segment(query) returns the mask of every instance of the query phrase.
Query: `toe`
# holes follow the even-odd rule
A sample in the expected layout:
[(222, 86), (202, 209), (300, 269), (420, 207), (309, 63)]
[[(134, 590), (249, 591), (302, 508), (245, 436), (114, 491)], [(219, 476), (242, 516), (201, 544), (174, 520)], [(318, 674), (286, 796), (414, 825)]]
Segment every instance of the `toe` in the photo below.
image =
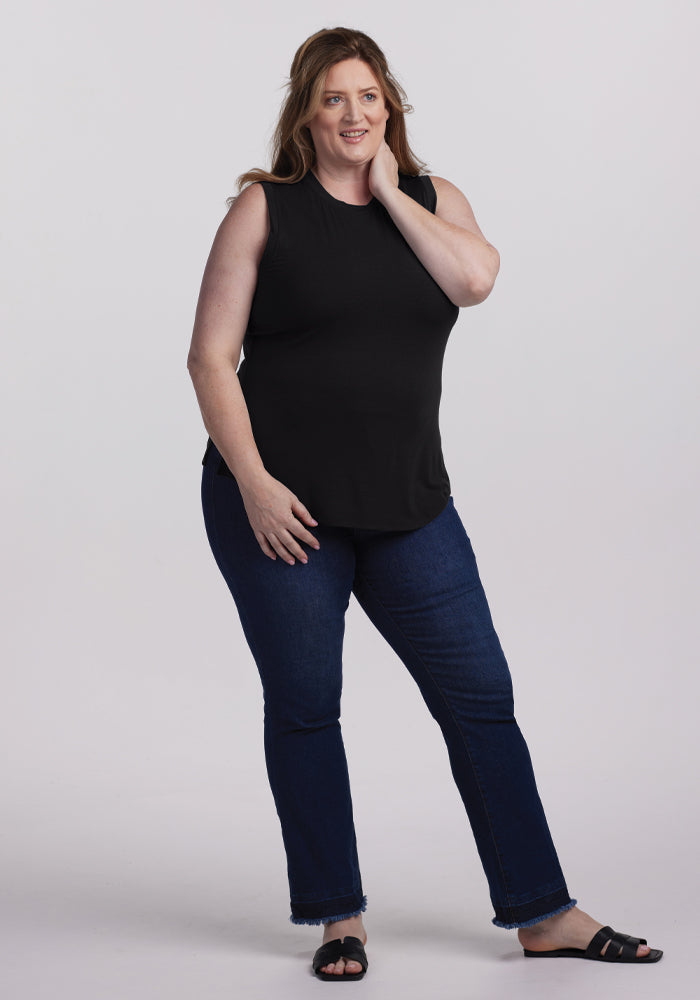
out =
[(345, 967), (345, 962), (343, 958), (340, 958), (336, 964), (335, 962), (334, 974), (341, 975), (344, 973)]
[[(638, 958), (644, 958), (649, 954), (651, 949), (648, 945), (639, 945), (636, 953)], [(610, 944), (609, 940), (605, 945), (601, 951), (601, 955), (605, 955), (607, 949)]]

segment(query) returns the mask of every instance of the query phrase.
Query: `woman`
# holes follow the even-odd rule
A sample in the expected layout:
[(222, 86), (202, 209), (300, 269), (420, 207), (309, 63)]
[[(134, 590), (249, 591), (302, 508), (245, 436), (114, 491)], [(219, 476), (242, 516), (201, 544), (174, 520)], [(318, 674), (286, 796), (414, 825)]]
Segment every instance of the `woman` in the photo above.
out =
[(188, 363), (209, 438), (203, 462), (202, 497), (206, 529), (214, 556), (231, 592), (263, 685), (265, 760), (287, 854), (292, 923), (324, 926), (323, 940), (312, 961), (315, 974), (329, 980), (361, 978), (367, 970), (365, 912), (347, 767), (339, 723), (344, 617), (351, 593), (407, 666), (445, 737), (453, 776), (463, 799), (487, 878), (497, 926), (517, 929), (525, 955), (654, 962), (662, 956), (639, 939), (617, 934), (580, 910), (568, 892), (537, 791), (528, 750), (515, 720), (509, 671), (489, 611), (468, 537), (454, 505), (441, 448), (438, 415), (443, 354), (460, 308), (486, 299), (499, 271), (499, 253), (483, 236), (466, 197), (448, 180), (423, 174), (407, 142), (404, 115), (410, 109), (378, 46), (360, 31), (339, 28), (317, 31), (296, 52), (276, 134), (272, 170), (246, 172), (217, 232), (203, 278)]

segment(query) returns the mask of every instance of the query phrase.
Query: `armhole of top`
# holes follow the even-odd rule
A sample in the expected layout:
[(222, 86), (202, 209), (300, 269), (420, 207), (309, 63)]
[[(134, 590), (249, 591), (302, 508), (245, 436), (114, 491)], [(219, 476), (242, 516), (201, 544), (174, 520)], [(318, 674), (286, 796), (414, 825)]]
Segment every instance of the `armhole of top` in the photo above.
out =
[(424, 188), (426, 199), (426, 208), (433, 214), (435, 214), (437, 205), (437, 193), (431, 177), (428, 175), (421, 175), (421, 179)]
[(279, 229), (279, 225), (275, 195), (273, 188), (276, 186), (270, 182), (264, 181), (259, 181), (264, 192), (267, 204), (269, 224), (269, 231), (267, 240), (260, 261), (260, 265), (270, 260), (273, 256), (277, 248)]
[(433, 214), (435, 214), (437, 202), (437, 193), (430, 176), (426, 174), (420, 174), (418, 175), (400, 175), (400, 182), (399, 186), (415, 200)]

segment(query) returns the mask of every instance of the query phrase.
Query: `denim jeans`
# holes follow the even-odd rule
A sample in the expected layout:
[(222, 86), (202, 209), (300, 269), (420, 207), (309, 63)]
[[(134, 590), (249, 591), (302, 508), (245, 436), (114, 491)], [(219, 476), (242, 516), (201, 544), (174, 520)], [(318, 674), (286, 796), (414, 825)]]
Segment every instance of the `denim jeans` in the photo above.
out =
[(264, 688), (264, 757), (286, 852), (292, 923), (319, 924), (362, 913), (367, 905), (360, 874), (349, 777), (340, 724), (344, 624), (351, 593), (408, 669), (445, 738), (452, 773), (467, 813), (487, 880), (497, 927), (525, 927), (576, 905), (569, 896), (535, 782), (530, 755), (515, 718), (510, 671), (494, 627), (469, 538), (451, 496), (441, 513), (420, 529), (383, 531), (319, 525), (310, 529), (321, 545), (318, 551), (302, 542), (309, 563), (275, 561), (262, 552), (248, 519), (236, 479), (219, 473), (219, 454), (214, 447), (203, 470), (202, 497), (205, 526), (214, 557), (235, 601), (244, 634)]

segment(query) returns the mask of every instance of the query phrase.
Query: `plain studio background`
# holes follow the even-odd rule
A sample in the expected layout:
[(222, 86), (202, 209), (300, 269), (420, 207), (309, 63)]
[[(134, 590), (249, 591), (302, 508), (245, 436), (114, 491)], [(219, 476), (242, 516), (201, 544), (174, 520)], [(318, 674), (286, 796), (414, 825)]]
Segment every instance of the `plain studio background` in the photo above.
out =
[(282, 6), (128, 0), (109, 8), (70, 0), (8, 4), (3, 29), (3, 463), (4, 591), (2, 972), (6, 997), (136, 998), (306, 995), (321, 928), (291, 925), (283, 845), (264, 766), (261, 686), (232, 601), (207, 546), (198, 497), (205, 433), (185, 364), (203, 266), (238, 173), (267, 161), (267, 148), (294, 50), (309, 33), (339, 24), (364, 29), (381, 44), (415, 108), (408, 125), (416, 153), (465, 192), (484, 232), (502, 254), (501, 274), (486, 303), (462, 311), (446, 355), (440, 427), (456, 506), (470, 535), (515, 684), (516, 706), (570, 890), (588, 912), (667, 951), (654, 968), (524, 961), (514, 934), (492, 927), (487, 888), (441, 736), (407, 671), (351, 600), (347, 621), (343, 715), (367, 908), (369, 974), (358, 989), (372, 996), (540, 996), (681, 996), (689, 993), (697, 919), (697, 449), (697, 78), (698, 12), (694, 2), (613, 0), (386, 4), (372, 8), (306, 1)]

